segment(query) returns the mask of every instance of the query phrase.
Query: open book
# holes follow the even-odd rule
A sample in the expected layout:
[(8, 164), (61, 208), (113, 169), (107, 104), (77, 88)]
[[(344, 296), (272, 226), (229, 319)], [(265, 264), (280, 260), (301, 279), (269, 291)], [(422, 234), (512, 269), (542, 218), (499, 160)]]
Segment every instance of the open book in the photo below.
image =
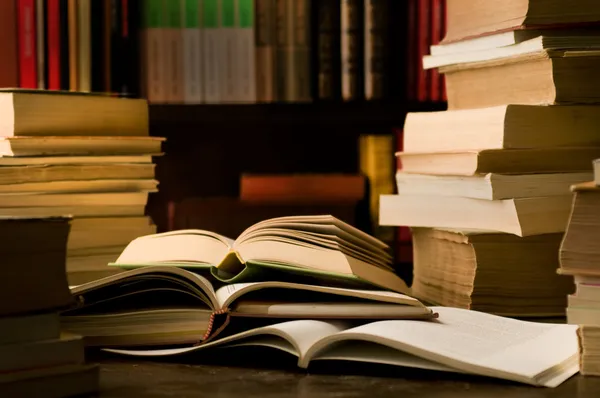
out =
[(414, 320), (380, 321), (353, 327), (344, 322), (312, 320), (296, 320), (250, 330), (195, 347), (155, 350), (107, 350), (114, 353), (143, 357), (160, 357), (181, 355), (221, 347), (257, 346), (278, 349), (298, 357), (298, 366), (306, 369), (313, 360), (335, 360), (358, 361), (443, 371), (467, 373), (499, 378), (540, 386), (555, 387), (579, 371), (578, 355), (577, 326), (526, 322), (467, 310), (442, 307), (433, 307), (440, 317), (436, 320), (424, 321)]
[(167, 264), (199, 271), (203, 269), (222, 282), (229, 283), (287, 278), (295, 282), (301, 278), (311, 278), (330, 284), (335, 283), (365, 287), (369, 285), (401, 293), (408, 293), (409, 289), (400, 277), (395, 274), (391, 266), (392, 258), (385, 243), (329, 215), (283, 217), (266, 220), (249, 227), (235, 240), (208, 231), (196, 230), (183, 230), (141, 237), (131, 242), (113, 265), (127, 269), (150, 265)]
[(430, 318), (435, 316), (432, 311), (416, 299), (395, 292), (375, 290), (362, 290), (278, 281), (231, 284), (219, 287), (200, 275), (177, 267), (161, 266), (149, 266), (135, 269), (72, 288), (78, 305), (62, 313), (61, 322), (64, 330), (87, 337), (85, 344), (104, 347), (185, 344), (196, 344), (213, 339), (226, 329), (232, 318), (245, 318), (240, 324), (245, 328), (258, 322), (265, 324), (275, 322), (277, 318), (309, 319), (355, 319), (370, 320), (383, 319)]

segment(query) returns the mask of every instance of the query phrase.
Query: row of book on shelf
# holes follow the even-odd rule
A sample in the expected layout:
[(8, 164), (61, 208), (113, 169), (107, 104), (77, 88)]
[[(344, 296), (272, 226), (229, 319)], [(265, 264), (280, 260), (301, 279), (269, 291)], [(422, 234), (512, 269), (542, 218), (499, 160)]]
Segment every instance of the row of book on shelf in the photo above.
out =
[(0, 49), (4, 58), (0, 71), (0, 87), (12, 87), (113, 93), (128, 96), (145, 96), (153, 103), (218, 103), (303, 102), (317, 100), (409, 99), (415, 101), (444, 101), (445, 93), (442, 78), (436, 71), (422, 71), (420, 59), (430, 44), (436, 44), (444, 34), (445, 0), (413, 0), (400, 2), (389, 0), (51, 0), (7, 0), (0, 9)]

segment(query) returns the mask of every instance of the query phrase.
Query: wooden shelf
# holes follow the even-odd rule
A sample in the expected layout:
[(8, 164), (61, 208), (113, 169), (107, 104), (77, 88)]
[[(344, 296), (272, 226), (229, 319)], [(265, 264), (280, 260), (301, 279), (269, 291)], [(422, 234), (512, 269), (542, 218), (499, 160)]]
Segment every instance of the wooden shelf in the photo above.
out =
[[(181, 132), (185, 132), (190, 127), (197, 129), (207, 127), (224, 129), (249, 126), (254, 128), (260, 126), (300, 126), (316, 128), (321, 133), (325, 127), (338, 131), (346, 127), (353, 131), (362, 131), (376, 133), (390, 133), (390, 127), (401, 127), (407, 112), (442, 110), (447, 106), (443, 103), (408, 103), (386, 102), (316, 102), (310, 103), (237, 104), (167, 105), (150, 105), (150, 126), (162, 132), (166, 131), (172, 134), (177, 134), (175, 127), (182, 127)], [(308, 129), (307, 133), (316, 130)]]

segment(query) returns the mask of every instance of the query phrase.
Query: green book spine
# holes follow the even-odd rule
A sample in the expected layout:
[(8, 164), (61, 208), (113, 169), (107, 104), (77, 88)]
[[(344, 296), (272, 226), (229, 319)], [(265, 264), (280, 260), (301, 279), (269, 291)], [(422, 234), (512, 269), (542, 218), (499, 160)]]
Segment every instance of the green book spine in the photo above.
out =
[(197, 104), (203, 102), (203, 76), (202, 53), (201, 6), (201, 0), (182, 0), (183, 26), (183, 61), (184, 101), (187, 104)]
[(254, 0), (236, 0), (237, 5), (236, 24), (236, 35), (239, 60), (236, 64), (237, 68), (237, 88), (240, 101), (246, 103), (253, 103), (257, 101), (256, 79), (256, 54), (255, 31), (255, 4)]
[(205, 101), (209, 103), (217, 103), (221, 101), (220, 77), (221, 75), (221, 62), (220, 58), (222, 53), (222, 37), (219, 30), (220, 0), (203, 0), (202, 5), (203, 46), (204, 95)]
[(167, 86), (166, 79), (165, 58), (166, 58), (164, 41), (165, 37), (164, 32), (165, 22), (162, 4), (162, 0), (145, 0), (143, 4), (143, 25), (144, 29), (143, 44), (143, 70), (146, 96), (149, 102), (154, 103), (162, 103), (166, 102), (166, 92)]

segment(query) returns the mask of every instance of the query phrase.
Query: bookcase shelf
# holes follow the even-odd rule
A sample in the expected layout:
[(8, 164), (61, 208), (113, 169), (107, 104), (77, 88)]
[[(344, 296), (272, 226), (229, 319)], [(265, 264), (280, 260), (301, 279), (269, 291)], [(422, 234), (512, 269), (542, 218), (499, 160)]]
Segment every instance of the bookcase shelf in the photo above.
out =
[(399, 128), (403, 125), (406, 112), (445, 110), (445, 103), (416, 103), (363, 101), (361, 102), (330, 102), (296, 103), (245, 104), (155, 105), (150, 105), (150, 124), (155, 132), (171, 136), (189, 133), (193, 125), (195, 131), (207, 127), (225, 130), (239, 126), (253, 129), (259, 126), (303, 126), (307, 128), (305, 134), (340, 133), (348, 132), (365, 133), (391, 133), (393, 128)]

